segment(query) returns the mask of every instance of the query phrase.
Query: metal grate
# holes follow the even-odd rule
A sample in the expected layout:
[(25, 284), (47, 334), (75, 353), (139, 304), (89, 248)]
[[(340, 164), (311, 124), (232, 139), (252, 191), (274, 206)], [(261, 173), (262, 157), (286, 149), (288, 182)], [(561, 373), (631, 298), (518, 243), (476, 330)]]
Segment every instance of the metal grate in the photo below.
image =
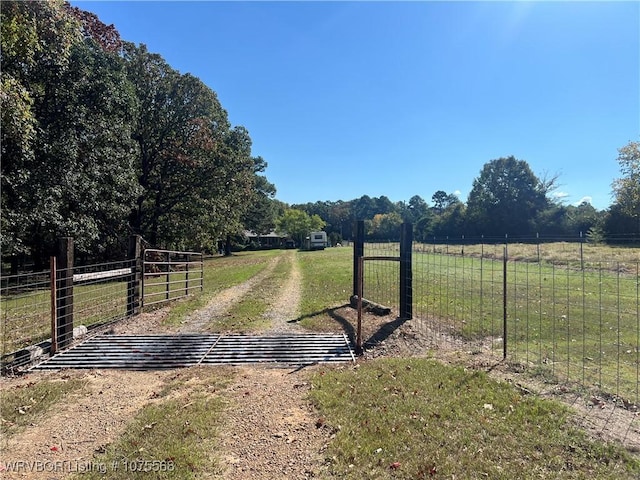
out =
[(85, 342), (58, 354), (33, 368), (33, 370), (108, 368), (140, 370), (176, 368), (198, 365), (234, 365), (266, 363), (293, 365), (307, 365), (316, 363), (339, 362), (354, 362), (355, 358), (350, 340), (343, 334), (306, 334), (279, 336), (270, 336), (203, 334), (185, 334), (181, 335), (101, 335), (91, 338)]

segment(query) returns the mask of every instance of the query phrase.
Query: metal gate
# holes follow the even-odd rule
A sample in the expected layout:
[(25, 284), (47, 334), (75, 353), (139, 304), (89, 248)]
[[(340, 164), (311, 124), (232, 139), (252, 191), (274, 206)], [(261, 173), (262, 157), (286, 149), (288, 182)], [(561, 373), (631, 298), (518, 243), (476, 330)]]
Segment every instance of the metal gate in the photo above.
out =
[(141, 303), (142, 307), (158, 304), (186, 296), (197, 291), (203, 291), (204, 262), (202, 253), (152, 249), (145, 249), (143, 254)]

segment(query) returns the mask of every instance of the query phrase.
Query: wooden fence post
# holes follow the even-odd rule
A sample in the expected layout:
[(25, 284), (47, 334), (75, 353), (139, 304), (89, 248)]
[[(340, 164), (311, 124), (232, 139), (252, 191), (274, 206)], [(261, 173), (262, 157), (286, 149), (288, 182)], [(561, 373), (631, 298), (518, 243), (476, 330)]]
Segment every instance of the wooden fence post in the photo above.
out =
[(139, 235), (133, 235), (129, 237), (128, 254), (128, 258), (131, 262), (132, 272), (128, 280), (127, 293), (127, 316), (132, 316), (140, 313), (140, 288), (142, 269), (142, 237)]
[(60, 238), (58, 247), (56, 279), (57, 284), (56, 293), (57, 341), (57, 348), (60, 349), (67, 347), (73, 340), (73, 278), (74, 254), (74, 245), (73, 238), (70, 237)]
[(400, 305), (400, 318), (405, 319), (412, 319), (412, 256), (413, 228), (411, 223), (406, 222), (401, 225), (400, 250), (400, 297), (399, 301)]

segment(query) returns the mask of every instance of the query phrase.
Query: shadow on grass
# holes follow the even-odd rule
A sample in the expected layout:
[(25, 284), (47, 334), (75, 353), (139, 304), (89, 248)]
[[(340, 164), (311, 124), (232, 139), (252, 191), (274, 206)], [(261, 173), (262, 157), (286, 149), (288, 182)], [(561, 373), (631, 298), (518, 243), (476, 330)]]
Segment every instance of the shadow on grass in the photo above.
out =
[[(338, 313), (339, 310), (348, 307), (352, 308), (350, 302), (342, 305), (325, 309), (300, 316), (298, 318), (288, 321), (288, 323), (297, 323), (307, 318), (311, 318), (320, 315), (327, 315), (338, 324), (339, 324), (350, 339), (354, 342), (356, 341), (356, 331), (355, 327), (349, 320)], [(409, 319), (399, 317), (394, 320), (384, 324), (366, 340), (363, 339), (363, 348), (369, 348), (374, 347), (387, 339)]]
[(345, 332), (351, 339), (355, 339), (355, 329), (349, 320), (337, 313), (337, 311), (351, 305), (347, 303), (339, 306), (328, 308), (322, 310), (299, 316), (296, 319), (290, 320), (286, 323), (297, 323), (307, 318), (311, 318), (320, 315), (327, 315), (342, 327)]
[(404, 318), (399, 317), (394, 320), (381, 325), (379, 329), (371, 335), (368, 339), (364, 340), (363, 345), (364, 348), (371, 348), (383, 342), (387, 339), (399, 328), (406, 322), (410, 319)]

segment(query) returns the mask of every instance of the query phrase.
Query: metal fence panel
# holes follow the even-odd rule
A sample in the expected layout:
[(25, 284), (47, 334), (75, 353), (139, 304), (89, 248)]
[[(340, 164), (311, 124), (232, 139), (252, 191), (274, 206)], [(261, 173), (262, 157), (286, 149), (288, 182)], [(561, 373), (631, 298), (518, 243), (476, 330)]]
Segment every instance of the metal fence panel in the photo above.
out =
[(203, 290), (204, 262), (202, 253), (151, 249), (145, 249), (143, 256), (142, 295), (142, 306), (147, 307), (163, 303), (199, 292)]

